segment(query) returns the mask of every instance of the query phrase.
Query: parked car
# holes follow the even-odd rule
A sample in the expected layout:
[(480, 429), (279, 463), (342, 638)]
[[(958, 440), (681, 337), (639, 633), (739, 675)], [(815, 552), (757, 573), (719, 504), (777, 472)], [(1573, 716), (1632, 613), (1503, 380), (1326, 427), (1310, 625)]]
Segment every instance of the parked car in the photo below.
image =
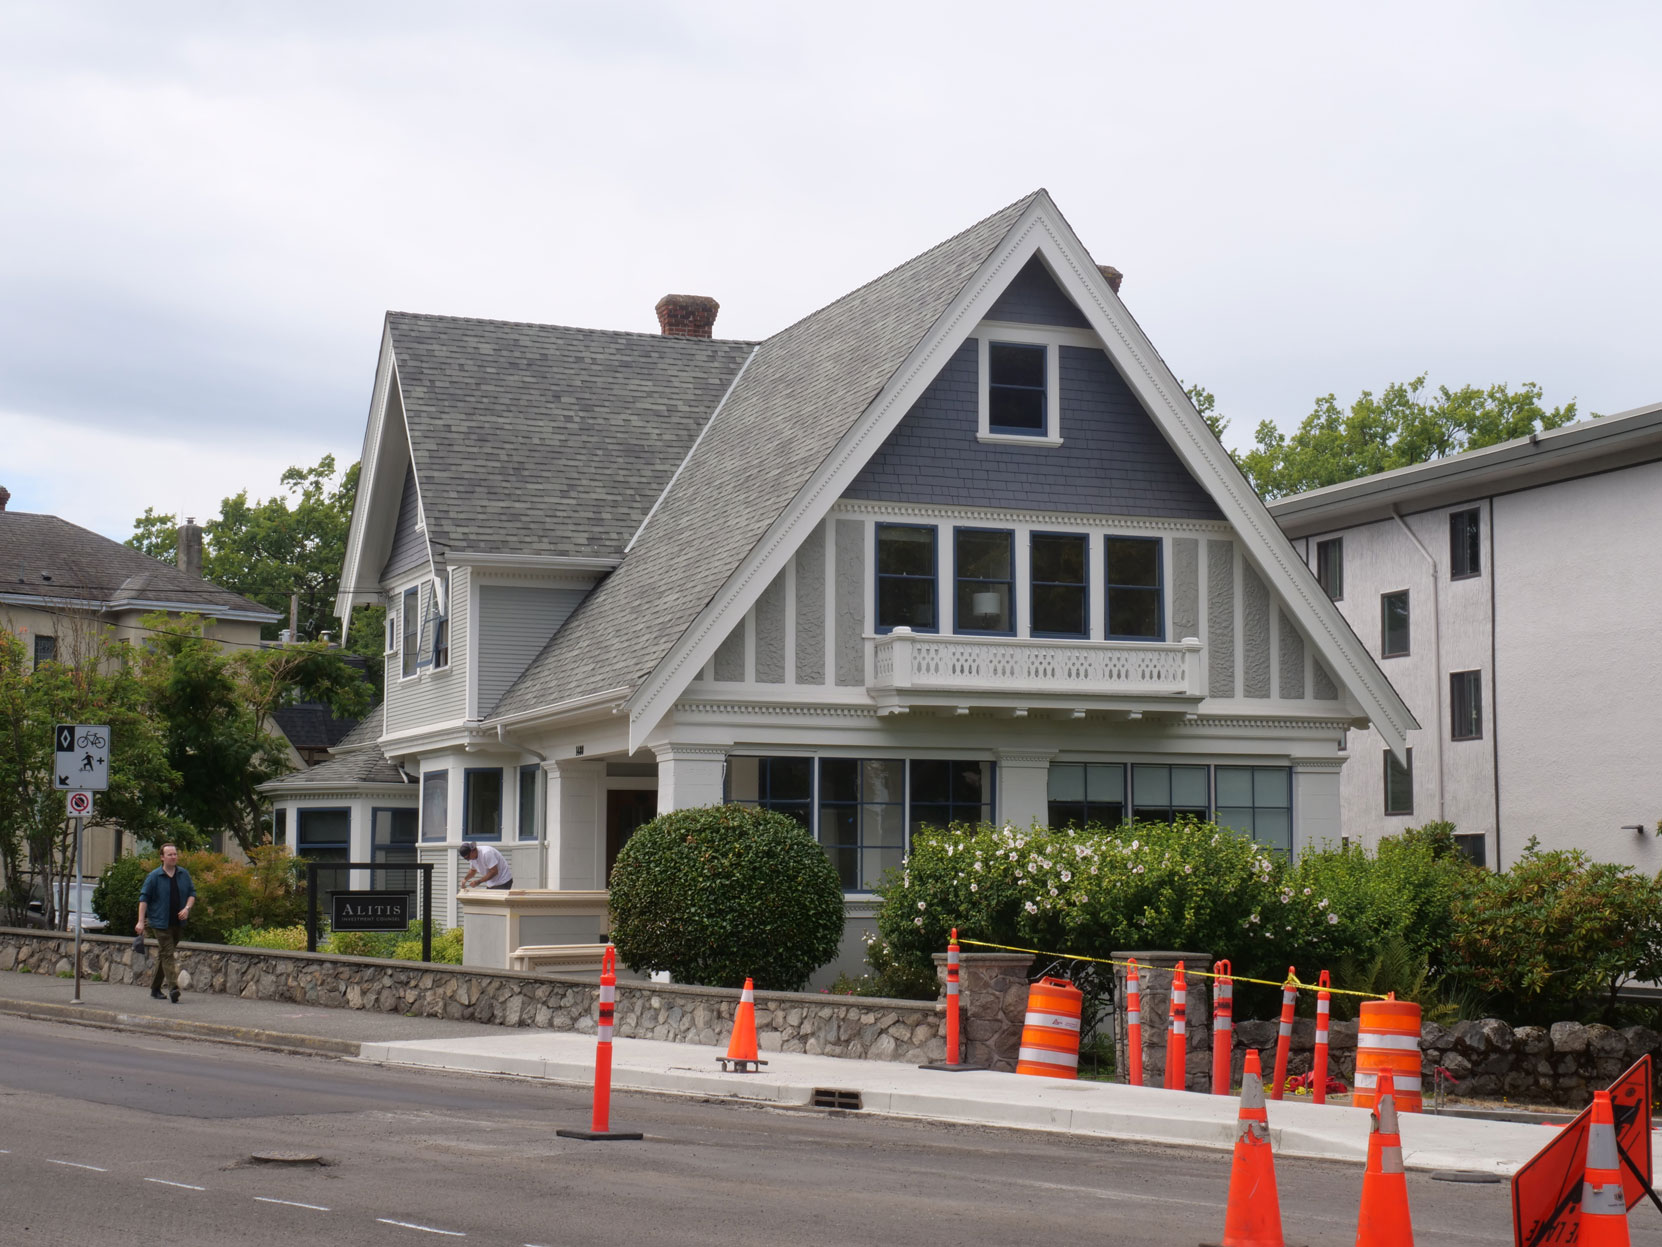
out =
[[(72, 881), (60, 880), (56, 889), (58, 903), (56, 907), (58, 913), (68, 912), (67, 930), (79, 928), (87, 932), (104, 931), (108, 925), (93, 909), (92, 896), (97, 882), (88, 880)], [(47, 925), (44, 900), (44, 887), (37, 882), (28, 907), (26, 922), (28, 926), (44, 929)]]

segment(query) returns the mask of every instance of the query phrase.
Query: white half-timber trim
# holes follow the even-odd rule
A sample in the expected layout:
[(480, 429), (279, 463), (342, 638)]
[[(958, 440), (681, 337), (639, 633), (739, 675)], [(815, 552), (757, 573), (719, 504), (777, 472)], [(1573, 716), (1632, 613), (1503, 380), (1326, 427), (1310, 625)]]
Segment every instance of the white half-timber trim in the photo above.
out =
[(631, 751), (651, 732), (815, 526), (825, 516), (1024, 265), (1037, 254), (1061, 289), (1082, 309), (1118, 371), (1190, 472), (1202, 483), (1237, 534), (1243, 550), (1339, 680), (1347, 686), (1394, 753), (1404, 756), (1407, 731), (1419, 724), (1290, 545), (1119, 299), (1045, 192), (1041, 191), (849, 430), (629, 700)]

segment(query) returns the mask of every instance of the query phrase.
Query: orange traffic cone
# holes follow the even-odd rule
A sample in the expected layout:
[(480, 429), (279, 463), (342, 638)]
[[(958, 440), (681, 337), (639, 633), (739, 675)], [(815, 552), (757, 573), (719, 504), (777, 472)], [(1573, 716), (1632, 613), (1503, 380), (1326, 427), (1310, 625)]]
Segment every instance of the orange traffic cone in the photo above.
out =
[(1234, 1150), (1224, 1232), (1220, 1247), (1285, 1247), (1269, 1136), (1260, 1060), (1255, 1049), (1246, 1050), (1238, 1123), (1238, 1134)]
[(727, 1055), (716, 1059), (728, 1072), (757, 1072), (766, 1062), (759, 1059), (755, 1015), (755, 1001), (753, 980), (747, 976), (736, 1013)]
[(1588, 1137), (1586, 1167), (1580, 1209), (1580, 1226), (1575, 1238), (1577, 1247), (1629, 1247), (1626, 1200), (1621, 1172), (1611, 1099), (1608, 1091), (1595, 1092)]
[(1356, 1247), (1413, 1247), (1413, 1237), (1391, 1072), (1383, 1070), (1379, 1072), (1376, 1104), (1373, 1110), (1367, 1163), (1360, 1206)]

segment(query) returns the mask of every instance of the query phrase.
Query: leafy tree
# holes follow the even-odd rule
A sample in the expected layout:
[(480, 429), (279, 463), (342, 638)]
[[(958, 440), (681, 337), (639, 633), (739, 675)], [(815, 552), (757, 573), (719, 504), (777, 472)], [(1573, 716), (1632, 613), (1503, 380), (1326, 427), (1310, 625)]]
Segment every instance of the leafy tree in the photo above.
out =
[(1541, 406), (1541, 387), (1528, 382), (1514, 392), (1506, 384), (1427, 391), (1424, 373), (1407, 383), (1392, 383), (1378, 396), (1366, 390), (1345, 410), (1332, 394), (1322, 397), (1290, 438), (1268, 420), (1257, 426), (1255, 447), (1235, 457), (1251, 483), (1264, 498), (1275, 498), (1339, 483), (1560, 427), (1578, 418), (1574, 401), (1549, 411)]
[(1216, 400), (1214, 395), (1202, 386), (1196, 384), (1186, 386), (1185, 391), (1199, 413), (1217, 438), (1221, 441), (1229, 423), (1228, 419), (1216, 409)]

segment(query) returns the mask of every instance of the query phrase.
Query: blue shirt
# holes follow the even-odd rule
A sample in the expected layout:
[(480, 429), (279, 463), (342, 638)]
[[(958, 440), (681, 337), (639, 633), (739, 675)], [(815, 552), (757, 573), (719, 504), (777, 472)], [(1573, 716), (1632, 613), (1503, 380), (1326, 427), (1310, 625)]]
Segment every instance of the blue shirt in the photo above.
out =
[[(182, 925), (177, 914), (196, 893), (187, 869), (179, 865), (171, 882), (163, 868), (157, 866), (147, 877), (142, 886), (139, 899), (146, 907), (146, 927), (154, 929), (163, 929)], [(172, 891), (176, 884), (179, 898), (178, 908), (171, 908)]]

